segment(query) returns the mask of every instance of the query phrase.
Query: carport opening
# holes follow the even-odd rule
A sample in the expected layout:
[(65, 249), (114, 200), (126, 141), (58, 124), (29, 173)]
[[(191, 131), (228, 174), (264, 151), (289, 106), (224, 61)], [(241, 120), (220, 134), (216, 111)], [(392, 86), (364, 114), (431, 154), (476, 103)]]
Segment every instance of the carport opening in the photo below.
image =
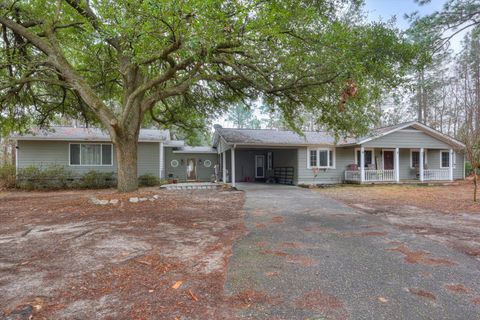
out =
[[(234, 153), (235, 157), (235, 182), (257, 182), (275, 184), (282, 184), (293, 185), (296, 183), (297, 169), (297, 149), (289, 148), (255, 148), (241, 147), (237, 146)], [(231, 156), (231, 152), (227, 152), (226, 166), (227, 170), (227, 179), (232, 179), (231, 171), (232, 165)], [(231, 183), (231, 180), (226, 181)]]

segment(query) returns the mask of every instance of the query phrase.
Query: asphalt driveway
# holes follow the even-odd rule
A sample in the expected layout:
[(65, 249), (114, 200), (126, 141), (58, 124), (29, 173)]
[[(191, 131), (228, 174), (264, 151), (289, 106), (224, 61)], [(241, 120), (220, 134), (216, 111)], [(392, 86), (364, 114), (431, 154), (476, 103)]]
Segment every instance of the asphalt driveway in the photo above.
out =
[(246, 222), (249, 233), (234, 246), (233, 254), (229, 261), (226, 288), (227, 294), (242, 296), (245, 304), (240, 310), (239, 316), (249, 319), (480, 319), (480, 261), (475, 258), (407, 230), (401, 230), (377, 215), (362, 213), (311, 190), (294, 187), (256, 184), (242, 184), (238, 187), (246, 191)]

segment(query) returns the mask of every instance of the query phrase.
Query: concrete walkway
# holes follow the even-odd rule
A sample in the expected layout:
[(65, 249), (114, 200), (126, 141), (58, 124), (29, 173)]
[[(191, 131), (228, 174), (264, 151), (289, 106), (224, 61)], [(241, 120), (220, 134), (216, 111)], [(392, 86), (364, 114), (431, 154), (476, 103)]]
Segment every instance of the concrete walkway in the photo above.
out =
[(444, 246), (434, 241), (394, 227), (379, 216), (361, 213), (311, 190), (294, 187), (259, 184), (239, 184), (238, 188), (246, 191), (246, 222), (249, 234), (234, 247), (233, 255), (229, 260), (227, 281), (225, 289), (228, 294), (242, 296), (245, 303), (238, 316), (250, 319), (480, 319), (480, 262), (474, 258)]

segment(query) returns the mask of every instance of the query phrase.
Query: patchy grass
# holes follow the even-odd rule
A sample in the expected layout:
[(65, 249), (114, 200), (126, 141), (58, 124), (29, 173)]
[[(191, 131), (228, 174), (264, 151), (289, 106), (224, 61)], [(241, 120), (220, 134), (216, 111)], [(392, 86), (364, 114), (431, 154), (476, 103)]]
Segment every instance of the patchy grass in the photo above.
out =
[[(146, 188), (136, 193), (119, 194), (112, 190), (97, 190), (50, 192), (0, 192), (0, 302), (0, 317), (25, 304), (33, 306), (33, 318), (60, 319), (82, 318), (87, 319), (234, 319), (232, 306), (244, 301), (225, 297), (223, 293), (227, 261), (233, 242), (244, 233), (243, 216), (244, 197), (242, 192), (200, 190), (192, 191), (161, 191), (154, 188)], [(107, 200), (118, 199), (119, 204), (93, 205), (90, 197)], [(149, 199), (139, 203), (129, 203), (130, 196)]]
[(436, 210), (439, 212), (452, 214), (463, 213), (476, 213), (480, 214), (480, 203), (473, 203), (473, 185), (471, 181), (462, 181), (447, 185), (438, 185), (434, 186), (424, 185), (348, 185), (332, 188), (320, 189), (317, 191), (350, 204), (361, 202), (367, 205), (372, 205), (376, 206), (381, 205), (408, 205), (431, 210)]

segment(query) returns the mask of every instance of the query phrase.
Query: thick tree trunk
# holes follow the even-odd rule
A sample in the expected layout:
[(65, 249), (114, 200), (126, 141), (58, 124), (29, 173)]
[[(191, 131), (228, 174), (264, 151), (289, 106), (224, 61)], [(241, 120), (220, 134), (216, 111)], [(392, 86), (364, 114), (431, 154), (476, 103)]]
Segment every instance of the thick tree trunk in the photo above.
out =
[(138, 144), (136, 138), (125, 138), (121, 139), (117, 137), (115, 140), (116, 153), (117, 159), (117, 182), (118, 180), (117, 188), (119, 192), (130, 192), (138, 190), (137, 162), (137, 152)]

